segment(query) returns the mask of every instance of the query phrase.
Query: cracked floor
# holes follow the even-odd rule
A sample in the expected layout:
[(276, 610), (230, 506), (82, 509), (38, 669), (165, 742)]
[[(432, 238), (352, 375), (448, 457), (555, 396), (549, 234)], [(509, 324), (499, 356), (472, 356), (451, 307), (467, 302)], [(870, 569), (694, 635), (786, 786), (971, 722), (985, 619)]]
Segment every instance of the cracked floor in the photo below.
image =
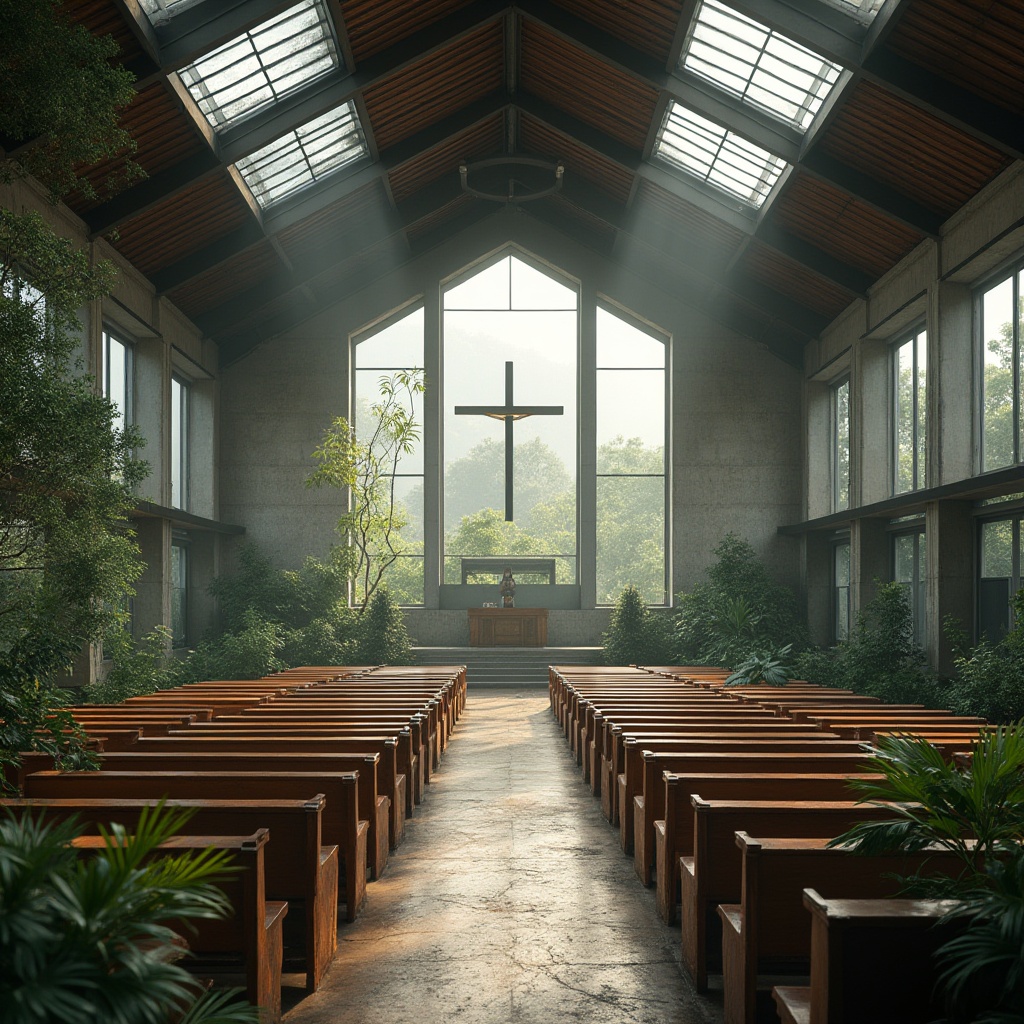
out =
[(471, 682), (467, 706), (438, 771), (381, 880), (371, 883), (360, 919), (340, 927), (337, 957), (320, 990), (312, 996), (285, 989), (286, 1024), (426, 1024), (483, 1022), (621, 1024), (720, 1024), (720, 1001), (696, 995), (680, 966), (679, 932), (659, 922), (652, 892), (643, 888), (580, 774), (549, 710), (546, 688), (472, 690)]

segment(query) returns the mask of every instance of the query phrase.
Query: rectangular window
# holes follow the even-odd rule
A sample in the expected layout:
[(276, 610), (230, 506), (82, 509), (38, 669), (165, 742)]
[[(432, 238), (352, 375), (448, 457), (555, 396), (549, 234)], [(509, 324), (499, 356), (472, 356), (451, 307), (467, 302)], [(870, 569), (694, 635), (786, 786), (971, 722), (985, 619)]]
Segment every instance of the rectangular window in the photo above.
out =
[(833, 544), (833, 607), (832, 612), (833, 640), (837, 642), (845, 639), (849, 636), (851, 621), (851, 545), (847, 539)]
[(1021, 563), (1020, 551), (1021, 543), (1020, 516), (1014, 518), (982, 522), (979, 531), (979, 564), (977, 623), (977, 635), (995, 641), (1001, 639), (1013, 624), (1012, 599), (1021, 585), (1020, 567)]
[(850, 465), (851, 443), (850, 381), (848, 379), (835, 384), (832, 390), (832, 453), (833, 511), (840, 511), (850, 508)]
[(635, 585), (649, 605), (667, 604), (666, 516), (667, 494), (666, 452), (667, 340), (617, 312), (597, 307), (597, 409), (596, 552), (597, 604), (613, 604), (627, 585)]
[(926, 396), (927, 336), (922, 327), (893, 348), (893, 446), (894, 470), (893, 493), (897, 494), (926, 487)]
[[(389, 493), (399, 528), (390, 535), (390, 545), (395, 554), (394, 561), (387, 567), (383, 578), (393, 599), (402, 605), (422, 605), (424, 601), (424, 472), (422, 439), (423, 407), (421, 394), (411, 394), (399, 384), (395, 386), (396, 376), (424, 365), (424, 309), (408, 309), (355, 339), (352, 347), (353, 379), (353, 414), (351, 418), (358, 440), (369, 445), (382, 470), (380, 493)], [(381, 418), (379, 414), (389, 399), (382, 391), (382, 381), (385, 391), (391, 388), (401, 407), (420, 426), (419, 439), (409, 451), (387, 455), (387, 438), (380, 432)], [(365, 585), (361, 574), (356, 582), (352, 600), (361, 604)]]
[(902, 584), (905, 589), (912, 616), (915, 642), (923, 647), (926, 639), (925, 626), (926, 598), (926, 537), (923, 529), (910, 532), (896, 534), (893, 538), (893, 580)]
[(174, 376), (171, 383), (171, 494), (170, 507), (188, 510), (189, 460), (189, 411), (190, 391), (189, 384)]
[(177, 649), (188, 645), (188, 600), (189, 552), (187, 540), (184, 536), (176, 534), (172, 539), (171, 550), (170, 579), (172, 646)]
[(113, 334), (108, 330), (104, 330), (102, 337), (102, 378), (101, 383), (103, 395), (115, 406), (114, 428), (121, 432), (133, 422), (133, 351), (131, 345)]
[(985, 472), (1021, 462), (1021, 418), (1024, 413), (1021, 400), (1021, 331), (1024, 312), (1021, 302), (1021, 291), (1024, 280), (1024, 269), (1019, 268), (980, 293), (978, 305), (981, 375), (980, 387), (982, 400), (981, 469)]

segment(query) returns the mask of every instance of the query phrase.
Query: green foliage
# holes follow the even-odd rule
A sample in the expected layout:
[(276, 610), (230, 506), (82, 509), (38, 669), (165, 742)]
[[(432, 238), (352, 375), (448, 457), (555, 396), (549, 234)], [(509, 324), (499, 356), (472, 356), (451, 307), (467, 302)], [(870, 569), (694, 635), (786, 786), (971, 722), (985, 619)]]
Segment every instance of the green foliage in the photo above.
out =
[(715, 549), (716, 562), (707, 570), (707, 580), (696, 585), (691, 592), (678, 596), (675, 628), (676, 660), (689, 664), (736, 665), (755, 652), (777, 650), (785, 644), (799, 649), (806, 644), (806, 629), (798, 615), (795, 594), (772, 578), (767, 568), (756, 556), (749, 542), (729, 533)]
[(351, 573), (355, 600), (361, 610), (365, 608), (388, 568), (405, 549), (401, 535), (407, 517), (395, 493), (396, 475), (402, 458), (413, 454), (420, 440), (420, 429), (415, 417), (416, 402), (425, 390), (423, 370), (413, 369), (399, 371), (378, 380), (379, 400), (371, 406), (369, 427), (357, 437), (356, 429), (343, 417), (336, 418), (325, 432), (321, 443), (311, 455), (318, 465), (307, 480), (307, 486), (336, 488), (346, 494), (347, 510), (337, 519), (337, 532), (356, 553)]
[(941, 848), (953, 854), (963, 866), (955, 878), (912, 879), (915, 892), (958, 899), (961, 903), (951, 916), (969, 919), (967, 930), (943, 946), (939, 953), (941, 980), (964, 1014), (963, 1019), (1007, 1024), (1024, 1018), (1024, 784), (1024, 722), (979, 735), (969, 766), (947, 762), (936, 748), (922, 739), (894, 737), (882, 740), (864, 770), (882, 774), (883, 780), (850, 783), (862, 801), (887, 806), (894, 816), (889, 820), (861, 823), (832, 842), (868, 855)]
[(0, 90), (0, 134), (17, 143), (29, 143), (16, 159), (0, 161), (0, 180), (8, 181), (27, 173), (48, 186), (54, 200), (77, 188), (90, 198), (96, 194), (82, 168), (104, 160), (115, 160), (115, 167), (104, 173), (105, 190), (111, 192), (144, 175), (131, 159), (136, 147), (131, 137), (120, 125), (120, 110), (134, 100), (133, 76), (116, 62), (120, 49), (112, 36), (95, 37), (83, 26), (72, 24), (64, 7), (55, 0), (0, 0)]
[(84, 687), (83, 694), (87, 702), (99, 704), (116, 704), (133, 697), (151, 693), (168, 685), (167, 674), (167, 661), (172, 632), (167, 626), (158, 626), (135, 645), (129, 632), (119, 624), (103, 638), (103, 656), (112, 660), (112, 666), (104, 678)]
[(29, 815), (18, 819), (9, 813), (0, 820), (0, 1017), (23, 1024), (96, 1024), (164, 1024), (176, 1012), (195, 1024), (219, 1021), (257, 1022), (259, 1011), (236, 1000), (234, 993), (200, 997), (201, 985), (175, 960), (181, 955), (170, 926), (192, 918), (222, 918), (231, 912), (230, 904), (215, 884), (229, 872), (229, 852), (209, 850), (157, 857), (152, 856), (158, 845), (177, 833), (191, 812), (159, 810), (144, 814), (132, 836), (116, 825), (106, 832), (108, 847), (85, 859), (68, 845), (79, 831), (74, 822), (54, 824)]
[(665, 617), (656, 614), (649, 609), (639, 588), (627, 585), (623, 590), (611, 613), (608, 632), (602, 636), (605, 663), (611, 665), (629, 665), (633, 664), (650, 665), (665, 664), (669, 659), (669, 632)]
[(399, 665), (412, 663), (412, 646), (401, 610), (391, 597), (386, 585), (377, 589), (359, 623), (358, 663), (372, 665), (382, 664)]
[(762, 683), (773, 686), (785, 686), (791, 676), (792, 671), (788, 664), (792, 648), (791, 644), (774, 651), (759, 651), (752, 654), (740, 664), (736, 668), (725, 680), (725, 685), (754, 685)]
[(1024, 591), (1019, 591), (1014, 599), (1014, 626), (1003, 639), (995, 643), (986, 639), (973, 648), (968, 647), (965, 634), (954, 622), (946, 621), (946, 633), (954, 648), (955, 678), (947, 697), (948, 707), (959, 714), (980, 716), (995, 722), (1009, 722), (1024, 718)]
[[(118, 614), (121, 599), (142, 569), (136, 543), (124, 524), (133, 502), (132, 489), (147, 469), (133, 454), (143, 441), (133, 430), (115, 430), (115, 407), (94, 393), (92, 379), (74, 374), (73, 359), (80, 307), (103, 292), (111, 282), (110, 267), (90, 268), (88, 256), (52, 234), (37, 215), (0, 211), (0, 439), (0, 685), (31, 681), (65, 671), (84, 643), (98, 639)], [(25, 267), (31, 269), (31, 288), (24, 283)]]
[(799, 677), (823, 685), (850, 689), (866, 695), (875, 696), (888, 703), (921, 703), (931, 707), (947, 706), (949, 691), (928, 669), (924, 653), (914, 641), (912, 615), (904, 585), (897, 582), (879, 584), (875, 597), (859, 613), (849, 636), (832, 648), (808, 650), (797, 658), (794, 670)]
[(188, 658), (174, 667), (170, 674), (173, 685), (191, 681), (210, 680), (256, 679), (287, 667), (280, 656), (287, 641), (286, 629), (278, 623), (261, 618), (257, 612), (250, 610), (245, 612), (237, 629), (200, 642)]

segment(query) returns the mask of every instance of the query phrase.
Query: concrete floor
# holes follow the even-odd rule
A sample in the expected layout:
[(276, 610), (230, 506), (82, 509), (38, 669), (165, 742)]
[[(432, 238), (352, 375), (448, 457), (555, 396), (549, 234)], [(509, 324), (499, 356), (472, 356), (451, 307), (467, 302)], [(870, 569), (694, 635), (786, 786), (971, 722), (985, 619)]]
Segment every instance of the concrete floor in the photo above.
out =
[(319, 992), (311, 996), (285, 991), (286, 1024), (413, 1024), (577, 1021), (592, 1024), (716, 1024), (722, 1019), (719, 999), (696, 996), (680, 966), (679, 931), (660, 924), (651, 891), (644, 889), (579, 772), (549, 709), (546, 687), (473, 691), (471, 682), (467, 706), (440, 767), (383, 878), (369, 886), (365, 908), (356, 923), (340, 926), (338, 955)]

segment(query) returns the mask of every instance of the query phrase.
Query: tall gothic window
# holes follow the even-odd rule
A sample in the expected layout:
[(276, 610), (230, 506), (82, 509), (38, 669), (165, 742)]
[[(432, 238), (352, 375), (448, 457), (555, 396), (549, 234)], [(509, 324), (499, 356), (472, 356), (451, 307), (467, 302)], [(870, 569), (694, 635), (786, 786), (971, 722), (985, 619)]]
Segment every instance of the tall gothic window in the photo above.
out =
[(597, 309), (597, 520), (596, 524), (597, 604), (614, 604), (626, 584), (636, 586), (649, 604), (667, 604), (666, 557), (666, 339), (626, 318), (623, 314), (601, 308)]
[[(450, 585), (497, 582), (502, 570), (479, 559), (516, 557), (528, 559), (516, 576), (518, 584), (547, 584), (546, 568), (553, 560), (556, 583), (577, 584), (577, 370), (579, 297), (576, 287), (516, 255), (506, 255), (447, 288), (443, 295), (444, 460), (443, 471), (443, 583)], [(517, 407), (511, 423), (496, 410)]]
[[(358, 439), (369, 441), (376, 423), (373, 406), (381, 401), (381, 380), (392, 380), (396, 374), (424, 367), (424, 313), (421, 305), (411, 310), (407, 308), (353, 339), (353, 421)], [(395, 508), (403, 523), (393, 540), (397, 556), (384, 577), (392, 597), (402, 605), (422, 605), (424, 598), (424, 559), (423, 414), (422, 401), (406, 407), (420, 427), (420, 441), (409, 454), (401, 454), (393, 477)]]
[(187, 510), (189, 506), (189, 471), (190, 459), (189, 446), (190, 386), (179, 377), (173, 377), (171, 383), (171, 450), (170, 454), (171, 484), (171, 507)]

